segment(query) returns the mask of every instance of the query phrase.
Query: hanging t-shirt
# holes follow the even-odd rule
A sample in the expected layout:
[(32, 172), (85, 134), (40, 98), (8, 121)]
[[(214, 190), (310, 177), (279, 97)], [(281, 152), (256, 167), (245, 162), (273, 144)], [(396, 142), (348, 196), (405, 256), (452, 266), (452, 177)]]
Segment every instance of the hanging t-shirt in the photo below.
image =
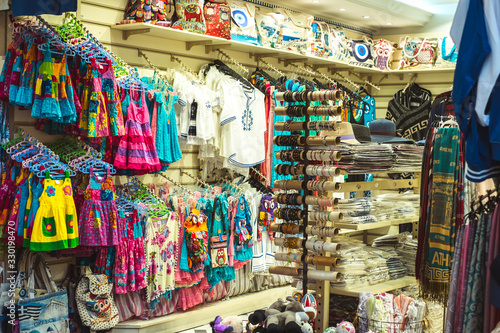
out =
[(223, 87), (224, 103), (221, 113), (220, 120), (221, 129), (222, 149), (221, 155), (229, 159), (229, 162), (240, 167), (250, 167), (264, 162), (265, 158), (265, 153), (264, 134), (266, 130), (264, 95), (258, 89), (244, 87), (235, 80), (234, 84)]
[(48, 14), (55, 15), (61, 15), (66, 12), (75, 12), (77, 9), (77, 0), (42, 0), (44, 1), (36, 0), (16, 0), (12, 2), (12, 13), (14, 17), (20, 16), (31, 15), (29, 16), (38, 15)]

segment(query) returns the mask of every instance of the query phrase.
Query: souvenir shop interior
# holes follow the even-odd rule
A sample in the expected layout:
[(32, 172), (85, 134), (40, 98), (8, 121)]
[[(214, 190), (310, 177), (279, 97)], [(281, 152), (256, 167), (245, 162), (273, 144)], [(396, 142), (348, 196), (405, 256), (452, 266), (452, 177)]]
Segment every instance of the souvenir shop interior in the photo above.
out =
[(71, 332), (296, 333), (411, 333), (500, 332), (500, 216), (496, 177), (500, 177), (499, 129), (495, 130), (495, 84), (500, 74), (497, 19), (500, 4), (493, 0), (300, 0), (278, 1), (256, 0), (14, 0), (0, 2), (0, 333)]

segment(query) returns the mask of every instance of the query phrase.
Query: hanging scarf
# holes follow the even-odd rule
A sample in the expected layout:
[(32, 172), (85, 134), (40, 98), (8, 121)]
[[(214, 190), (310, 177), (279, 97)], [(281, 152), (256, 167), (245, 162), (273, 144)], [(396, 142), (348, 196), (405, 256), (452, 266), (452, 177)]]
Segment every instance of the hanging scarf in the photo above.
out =
[(448, 298), (449, 283), (454, 250), (456, 221), (457, 198), (459, 166), (459, 128), (438, 128), (434, 143), (432, 173), (433, 181), (429, 199), (430, 204), (424, 242), (424, 256), (420, 282), (423, 296), (435, 299), (444, 304)]

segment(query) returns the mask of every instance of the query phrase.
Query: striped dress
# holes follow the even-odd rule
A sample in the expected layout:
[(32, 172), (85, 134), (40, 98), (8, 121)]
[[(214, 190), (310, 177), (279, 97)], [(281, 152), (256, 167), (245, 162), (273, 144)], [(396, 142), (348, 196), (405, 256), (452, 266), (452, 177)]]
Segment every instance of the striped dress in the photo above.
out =
[(142, 91), (140, 101), (135, 101), (131, 92), (129, 92), (130, 96), (130, 103), (127, 108), (127, 118), (125, 126), (125, 132), (120, 141), (114, 161), (114, 166), (119, 169), (127, 169), (131, 171), (135, 174), (144, 174), (159, 171), (161, 167), (153, 137), (149, 120), (149, 114), (145, 99), (146, 92)]

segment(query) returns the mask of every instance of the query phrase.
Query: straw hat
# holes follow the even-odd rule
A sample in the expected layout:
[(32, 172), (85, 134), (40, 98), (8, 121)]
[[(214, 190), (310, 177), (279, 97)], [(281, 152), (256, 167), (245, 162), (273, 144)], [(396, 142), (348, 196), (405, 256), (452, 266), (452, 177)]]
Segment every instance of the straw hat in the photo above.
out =
[(340, 138), (342, 143), (357, 144), (359, 144), (359, 141), (357, 140), (353, 130), (353, 128), (351, 124), (346, 122), (341, 122), (339, 130), (335, 131), (323, 131), (322, 130), (321, 135), (328, 135), (339, 136)]

